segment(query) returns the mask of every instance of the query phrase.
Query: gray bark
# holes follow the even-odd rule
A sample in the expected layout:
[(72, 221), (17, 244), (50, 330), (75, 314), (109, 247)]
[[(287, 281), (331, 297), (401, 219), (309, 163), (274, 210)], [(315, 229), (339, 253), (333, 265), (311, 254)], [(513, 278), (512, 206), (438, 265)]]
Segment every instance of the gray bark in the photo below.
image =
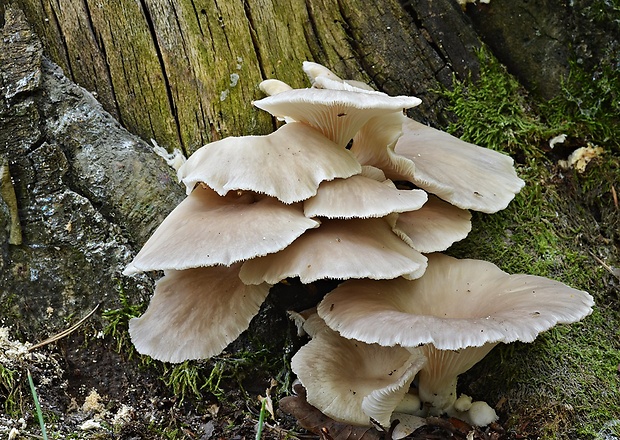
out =
[[(2, 202), (0, 206), (0, 225), (4, 225), (0, 250), (0, 303), (5, 324), (12, 324), (29, 334), (45, 335), (40, 330), (56, 331), (65, 327), (67, 317), (83, 314), (99, 303), (109, 306), (116, 303), (120, 289), (143, 290), (147, 299), (152, 285), (147, 278), (135, 279), (120, 276), (121, 270), (134, 254), (137, 243), (143, 243), (168, 212), (184, 195), (172, 171), (142, 140), (123, 129), (88, 92), (68, 80), (60, 68), (43, 56), (40, 42), (30, 29), (19, 9), (7, 8), (0, 44), (0, 121), (0, 158), (4, 161), (5, 178), (2, 182)], [(7, 238), (19, 229), (23, 238), (20, 244)], [(17, 213), (20, 223), (16, 225), (13, 219)], [(12, 188), (17, 199), (9, 197)]]

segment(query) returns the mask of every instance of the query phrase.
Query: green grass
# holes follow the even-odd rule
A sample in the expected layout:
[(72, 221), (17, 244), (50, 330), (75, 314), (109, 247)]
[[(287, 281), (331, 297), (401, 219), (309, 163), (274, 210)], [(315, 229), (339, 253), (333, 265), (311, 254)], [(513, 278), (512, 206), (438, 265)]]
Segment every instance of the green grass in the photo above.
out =
[(121, 288), (119, 296), (119, 308), (104, 311), (102, 315), (107, 322), (103, 334), (112, 338), (115, 342), (115, 350), (130, 359), (135, 358), (141, 367), (149, 369), (157, 374), (162, 382), (176, 398), (179, 405), (188, 399), (192, 401), (201, 401), (209, 394), (220, 400), (227, 400), (227, 389), (234, 383), (240, 391), (245, 394), (242, 383), (245, 378), (254, 376), (261, 377), (273, 376), (281, 385), (276, 392), (283, 394), (290, 388), (291, 376), (287, 355), (273, 357), (273, 352), (282, 351), (264, 346), (258, 341), (249, 341), (251, 348), (235, 351), (234, 355), (223, 354), (208, 360), (187, 361), (177, 364), (173, 364), (155, 361), (148, 356), (138, 354), (130, 340), (128, 332), (130, 319), (141, 315), (146, 308), (146, 304), (133, 304)]
[(46, 440), (48, 439), (47, 434), (45, 423), (40, 404), (36, 390), (30, 371), (27, 371), (27, 375), (30, 388), (35, 406), (37, 418), (40, 426), (43, 439)]

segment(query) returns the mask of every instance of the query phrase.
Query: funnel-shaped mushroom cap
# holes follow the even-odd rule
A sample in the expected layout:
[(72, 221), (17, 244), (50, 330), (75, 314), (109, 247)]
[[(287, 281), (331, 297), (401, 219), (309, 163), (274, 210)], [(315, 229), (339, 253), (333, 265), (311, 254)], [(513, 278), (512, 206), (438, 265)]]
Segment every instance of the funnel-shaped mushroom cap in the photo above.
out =
[(389, 348), (342, 338), (336, 333), (327, 329), (315, 335), (312, 340), (298, 351), (292, 359), (291, 367), (307, 391), (307, 401), (322, 412), (335, 420), (357, 425), (370, 426), (370, 416), (385, 426), (389, 426), (389, 417), (404, 396), (415, 376), (425, 361), (424, 356), (419, 352), (411, 353), (406, 349), (398, 347)]
[[(400, 377), (396, 377), (397, 380), (373, 391), (365, 397), (362, 402), (362, 411), (382, 426), (387, 428), (391, 425), (393, 413), (401, 404), (412, 382), (416, 375), (427, 362), (421, 350), (413, 348), (410, 351), (412, 355), (407, 361), (405, 365), (406, 367)], [(367, 344), (357, 341), (351, 340), (354, 345), (381, 347), (377, 344)], [(400, 350), (400, 347), (392, 347), (390, 348)]]
[(426, 204), (418, 210), (401, 213), (396, 224), (396, 228), (404, 233), (410, 238), (412, 246), (417, 250), (424, 253), (436, 252), (445, 250), (454, 243), (465, 238), (471, 230), (471, 215), (468, 210), (463, 210), (441, 200), (434, 196), (430, 196)]
[(301, 204), (285, 205), (272, 198), (246, 193), (240, 195), (232, 193), (225, 197), (220, 197), (210, 189), (199, 186), (171, 212), (124, 271), (126, 275), (144, 271), (174, 269), (179, 270), (220, 264), (225, 265), (278, 251), (286, 247), (308, 229), (317, 227), (320, 223), (304, 216)]
[(362, 126), (372, 117), (413, 107), (421, 102), (418, 98), (402, 96), (392, 97), (379, 92), (339, 90), (314, 88), (288, 90), (256, 101), (253, 104), (277, 117), (290, 119), (308, 124), (318, 129), (327, 137), (344, 148)]
[(487, 213), (493, 213), (505, 208), (525, 184), (517, 175), (513, 166), (513, 160), (508, 156), (495, 151), (462, 141), (446, 133), (405, 118), (403, 125), (403, 134), (396, 143), (395, 152), (415, 162), (415, 174), (403, 174), (402, 178), (411, 181), (421, 188), (438, 196), (461, 209), (471, 209)]
[(251, 320), (258, 312), (269, 291), (270, 286), (266, 284), (250, 286), (244, 285), (238, 277), (240, 263), (229, 267), (220, 266), (167, 272), (165, 276), (157, 282), (155, 292), (147, 311), (139, 318), (130, 319), (129, 332), (137, 351), (158, 360), (170, 362), (180, 362), (191, 359), (205, 359), (218, 354), (231, 342), (247, 329)]
[(412, 281), (401, 278), (392, 280), (350, 280), (341, 284), (324, 298), (316, 310), (329, 326), (345, 337), (388, 346), (397, 345), (412, 347), (429, 343), (440, 349), (452, 350), (498, 342), (532, 342), (540, 332), (547, 330), (557, 324), (576, 322), (592, 312), (593, 299), (588, 293), (571, 288), (559, 282), (536, 276), (507, 274), (491, 263), (473, 259), (459, 260), (442, 254), (434, 254), (429, 257), (427, 269), (423, 277)]
[(420, 209), (427, 200), (427, 194), (421, 190), (398, 190), (390, 180), (377, 181), (372, 175), (377, 169), (344, 179), (338, 179), (321, 183), (315, 196), (303, 202), (305, 215), (309, 217), (320, 216), (330, 218), (359, 218), (382, 217), (395, 212), (411, 211)]
[(189, 194), (197, 182), (203, 182), (222, 196), (233, 190), (248, 190), (275, 197), (287, 204), (303, 200), (315, 195), (320, 182), (337, 178), (345, 178), (361, 172), (361, 166), (350, 152), (339, 147), (316, 130), (298, 122), (284, 125), (272, 134), (265, 136), (230, 137), (208, 144), (196, 151), (178, 171), (179, 177), (186, 186)]
[(245, 262), (239, 275), (245, 283), (254, 284), (265, 282), (275, 284), (281, 280), (290, 277), (299, 277), (302, 283), (309, 283), (321, 279), (343, 279), (358, 278), (387, 279), (402, 276), (414, 279), (423, 275), (426, 265), (426, 257), (413, 249), (393, 232), (388, 221), (382, 218), (374, 219), (326, 220), (314, 231), (308, 231), (282, 251)]

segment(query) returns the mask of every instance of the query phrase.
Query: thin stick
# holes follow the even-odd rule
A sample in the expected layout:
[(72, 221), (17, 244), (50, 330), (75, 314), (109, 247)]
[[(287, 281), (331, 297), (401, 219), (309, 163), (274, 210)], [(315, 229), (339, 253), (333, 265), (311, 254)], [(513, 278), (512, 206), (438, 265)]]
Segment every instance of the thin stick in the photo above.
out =
[(100, 307), (100, 302), (95, 308), (79, 321), (75, 324), (69, 328), (34, 345), (28, 348), (28, 351), (31, 351), (56, 341), (62, 338), (67, 336), (78, 328), (85, 321), (91, 316), (93, 315), (95, 311)]
[(620, 275), (619, 275), (608, 265), (602, 260), (595, 255), (595, 254), (590, 251), (591, 256), (600, 264), (611, 274), (620, 280)]

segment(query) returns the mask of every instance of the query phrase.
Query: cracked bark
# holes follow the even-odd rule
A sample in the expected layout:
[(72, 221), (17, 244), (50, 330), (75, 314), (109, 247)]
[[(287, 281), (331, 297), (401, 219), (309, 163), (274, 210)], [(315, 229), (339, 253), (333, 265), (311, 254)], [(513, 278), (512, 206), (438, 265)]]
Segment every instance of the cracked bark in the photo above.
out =
[[(296, 87), (307, 86), (307, 80), (300, 70), (301, 62), (308, 59), (325, 64), (343, 76), (369, 82), (389, 93), (419, 95), (426, 103), (414, 111), (417, 118), (436, 123), (440, 118), (437, 95), (432, 91), (451, 84), (452, 73), (464, 76), (476, 71), (476, 59), (472, 51), (481, 44), (462, 12), (449, 0), (401, 3), (397, 0), (367, 3), (360, 0), (235, 0), (223, 2), (212, 0), (144, 0), (127, 3), (85, 0), (74, 5), (68, 0), (18, 0), (38, 34), (43, 37), (47, 54), (67, 72), (74, 81), (97, 94), (99, 101), (132, 132), (146, 139), (153, 138), (166, 148), (181, 147), (189, 154), (205, 143), (227, 136), (265, 133), (272, 130), (271, 117), (251, 107), (251, 101), (262, 96), (256, 85), (266, 77), (276, 77)], [(230, 74), (239, 74), (239, 82), (232, 87)], [(422, 19), (413, 20), (411, 13), (413, 7)]]
[[(65, 327), (68, 317), (92, 309), (97, 302), (109, 307), (117, 303), (120, 289), (148, 298), (153, 283), (146, 277), (130, 279), (119, 274), (134, 253), (137, 243), (143, 243), (172, 207), (182, 199), (183, 191), (175, 182), (175, 176), (144, 141), (124, 130), (110, 114), (104, 111), (91, 94), (69, 81), (58, 67), (43, 56), (40, 42), (30, 30), (21, 11), (8, 7), (6, 11), (0, 46), (0, 163), (8, 167), (10, 180), (3, 179), (0, 194), (0, 230), (0, 297), (2, 325), (10, 325), (36, 339)], [(4, 235), (15, 230), (13, 214), (17, 208), (23, 240), (21, 244)], [(13, 186), (16, 201), (12, 201), (6, 190)]]

